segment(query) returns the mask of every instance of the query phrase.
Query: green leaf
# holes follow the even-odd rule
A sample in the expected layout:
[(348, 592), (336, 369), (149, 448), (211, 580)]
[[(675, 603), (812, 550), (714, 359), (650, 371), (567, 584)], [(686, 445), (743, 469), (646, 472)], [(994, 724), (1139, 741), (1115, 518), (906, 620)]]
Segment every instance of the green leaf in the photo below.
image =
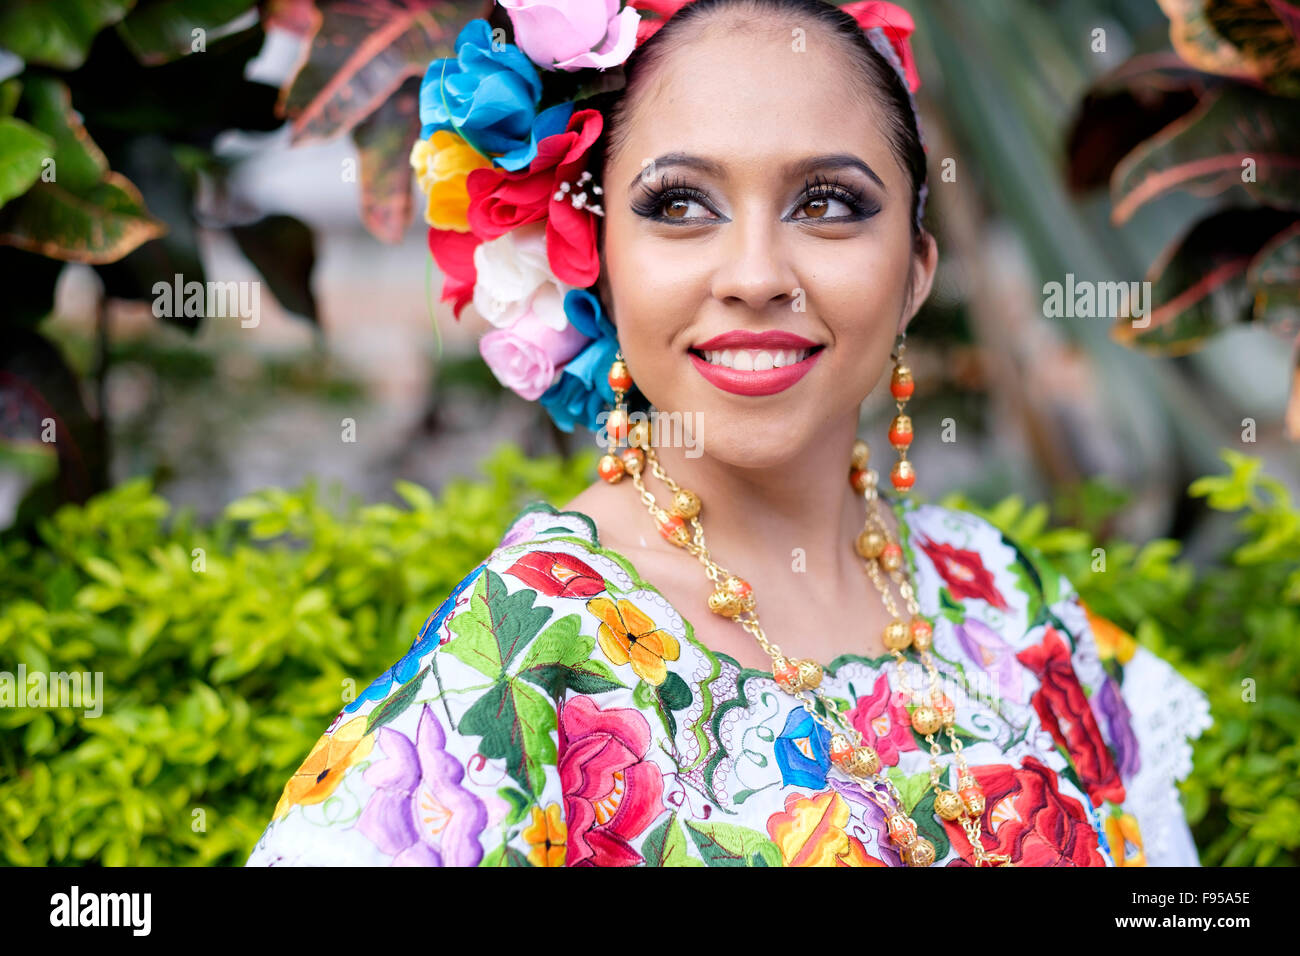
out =
[(930, 840), (935, 846), (935, 860), (942, 860), (949, 852), (950, 842), (946, 831), (941, 822), (936, 819), (934, 811), (935, 792), (931, 787), (909, 813), (916, 822), (919, 834)]
[(1264, 207), (1227, 209), (1204, 218), (1167, 248), (1144, 278), (1152, 282), (1147, 312), (1138, 319), (1130, 308), (1121, 311), (1111, 334), (1118, 341), (1154, 354), (1183, 354), (1198, 348), (1207, 338), (1252, 318), (1253, 290), (1247, 285), (1247, 271), (1262, 249), (1273, 238), (1300, 220), (1300, 193), (1292, 211)]
[(566, 687), (580, 694), (593, 694), (626, 687), (615, 676), (607, 665), (591, 658), (596, 643), (594, 638), (579, 634), (582, 618), (576, 614), (570, 614), (556, 621), (531, 644), (519, 667), (518, 676), (540, 686), (553, 698), (563, 696)]
[(665, 708), (669, 710), (682, 710), (687, 708), (691, 705), (693, 698), (690, 688), (678, 674), (669, 670), (665, 679), (656, 689), (656, 695)]
[(41, 753), (54, 740), (54, 721), (48, 713), (39, 713), (28, 725), (24, 733), (23, 746), (25, 752), (29, 755), (35, 755)]
[(205, 50), (208, 41), (205, 34), (214, 33), (252, 8), (256, 0), (155, 0), (140, 4), (119, 23), (117, 29), (126, 44), (141, 63), (152, 67), (195, 52), (193, 30), (203, 30)]
[(643, 844), (642, 853), (647, 865), (664, 867), (669, 866), (705, 866), (703, 862), (688, 855), (686, 847), (685, 837), (677, 821), (677, 813), (672, 813), (658, 826), (649, 832)]
[(454, 55), (454, 41), (464, 24), (479, 14), (479, 5), (461, 0), (406, 0), (378, 14), (366, 4), (321, 4), (319, 26), (309, 48), (310, 57), (300, 68), (283, 98), (283, 113), (291, 120), (294, 145), (327, 140), (351, 129), (373, 112), (408, 77), (423, 76), (432, 59)]
[(380, 727), (393, 721), (410, 707), (430, 668), (427, 664), (421, 671), (392, 694), (377, 708), (370, 713), (366, 728), (366, 734), (372, 733)]
[(136, 0), (9, 0), (0, 11), (0, 37), (4, 38), (4, 46), (31, 64), (39, 64), (73, 71), (83, 63), (94, 38), (102, 28), (120, 20)]
[(53, 140), (23, 121), (6, 116), (0, 119), (0, 205), (23, 193), (40, 177), (44, 160), (53, 155)]
[(1286, 339), (1291, 338), (1300, 316), (1300, 221), (1281, 231), (1263, 244), (1247, 269), (1246, 283), (1253, 291), (1253, 307), (1252, 320), (1276, 331)]
[(478, 866), (483, 867), (530, 867), (533, 865), (524, 854), (517, 849), (506, 844), (502, 844), (485, 856)]
[(965, 613), (964, 606), (953, 599), (946, 586), (941, 585), (939, 590), (940, 614), (954, 623), (955, 625), (963, 623), (965, 619)]
[(351, 131), (359, 159), (363, 225), (379, 240), (393, 243), (400, 242), (411, 222), (413, 213), (411, 152), (421, 130), (418, 102), (422, 76), (410, 76), (398, 90)]
[(530, 794), (540, 796), (545, 782), (544, 767), (556, 765), (557, 753), (551, 734), (556, 728), (556, 713), (552, 705), (534, 689), (519, 681), (502, 681), (478, 698), (460, 720), (459, 732), (481, 737), (479, 752), (486, 758), (504, 758), (507, 772)]
[(686, 821), (686, 828), (707, 866), (750, 866), (752, 858), (756, 855), (770, 866), (782, 866), (782, 860), (779, 848), (765, 835), (753, 830), (733, 824), (717, 823), (700, 823)]
[(892, 767), (887, 770), (887, 774), (903, 799), (905, 812), (910, 814), (922, 799), (927, 789), (930, 785), (929, 773), (922, 773), (906, 776), (896, 767)]
[[(1300, 124), (1293, 122), (1295, 103), (1232, 83), (1206, 95), (1196, 109), (1135, 149), (1117, 166), (1112, 177), (1112, 220), (1117, 226), (1128, 222), (1138, 209), (1174, 190), (1185, 190), (1200, 196), (1214, 196), (1232, 188), (1244, 189), (1252, 202), (1284, 209), (1300, 209), (1300, 185), (1295, 174), (1295, 157), (1300, 154)], [(1254, 160), (1254, 181), (1243, 181), (1243, 160)], [(1243, 127), (1243, 117), (1251, 118)]]
[(533, 804), (532, 798), (514, 787), (502, 787), (497, 790), (497, 795), (505, 799), (511, 807), (504, 821), (508, 827), (524, 819), (528, 814), (529, 809)]
[(554, 612), (547, 606), (534, 606), (536, 590), (524, 588), (511, 595), (502, 577), (489, 568), (479, 576), (469, 608), (458, 613), (451, 620), (449, 627), (458, 636), (446, 645), (445, 650), (489, 677), (496, 677), (509, 666), (516, 655), (538, 632)]
[[(317, 323), (318, 319), (317, 305), (311, 285), (311, 277), (316, 261), (315, 239), (311, 228), (297, 218), (282, 214), (272, 214), (250, 224), (231, 226), (230, 231), (241, 251), (265, 279), (276, 302), (288, 311)], [(399, 483), (407, 486), (408, 490), (414, 486), (409, 483)]]

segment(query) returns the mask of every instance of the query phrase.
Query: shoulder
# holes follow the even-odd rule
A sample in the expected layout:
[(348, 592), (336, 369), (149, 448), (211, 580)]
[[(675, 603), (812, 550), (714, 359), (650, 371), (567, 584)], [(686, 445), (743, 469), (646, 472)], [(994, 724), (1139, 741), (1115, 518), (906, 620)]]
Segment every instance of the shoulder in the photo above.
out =
[[(628, 695), (637, 675), (626, 656), (620, 657), (619, 635), (641, 625), (639, 614), (654, 609), (654, 597), (618, 557), (601, 549), (590, 517), (535, 501), (515, 515), (492, 552), (462, 576), (420, 626), (409, 649), (341, 709), (289, 779), (248, 865), (340, 864), (471, 865), (546, 861), (565, 818), (558, 763), (565, 745), (559, 717), (570, 695)], [(675, 637), (666, 631), (661, 638), (665, 658), (676, 655)]]
[(1007, 631), (1025, 631), (1042, 613), (1044, 606), (1054, 605), (1073, 594), (1068, 579), (1038, 552), (1011, 537), (985, 517), (967, 508), (907, 500), (893, 506), (899, 520), (903, 546), (918, 576), (918, 588), (927, 587), (938, 606), (934, 610), (964, 608)]

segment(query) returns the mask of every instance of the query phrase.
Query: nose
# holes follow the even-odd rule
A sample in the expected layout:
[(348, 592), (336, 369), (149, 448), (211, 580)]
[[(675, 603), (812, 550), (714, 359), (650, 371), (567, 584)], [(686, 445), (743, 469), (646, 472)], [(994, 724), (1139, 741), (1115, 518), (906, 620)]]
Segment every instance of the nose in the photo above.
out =
[(792, 299), (799, 281), (790, 260), (789, 250), (781, 234), (781, 224), (755, 215), (738, 214), (717, 238), (720, 262), (714, 272), (712, 291), (715, 298), (725, 302), (742, 302), (756, 312), (761, 312), (772, 303)]

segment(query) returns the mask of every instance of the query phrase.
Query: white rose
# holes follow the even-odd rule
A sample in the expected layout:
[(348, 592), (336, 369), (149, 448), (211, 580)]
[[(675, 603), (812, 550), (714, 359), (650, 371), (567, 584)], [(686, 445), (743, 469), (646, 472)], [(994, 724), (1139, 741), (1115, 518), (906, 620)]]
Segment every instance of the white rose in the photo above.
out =
[(521, 227), (490, 241), (479, 244), (474, 253), (476, 280), (473, 296), (474, 307), (486, 321), (500, 328), (509, 328), (524, 314), (530, 312), (556, 332), (562, 332), (569, 324), (563, 308), (563, 298), (572, 287), (558, 280), (551, 271), (547, 257), (544, 221)]

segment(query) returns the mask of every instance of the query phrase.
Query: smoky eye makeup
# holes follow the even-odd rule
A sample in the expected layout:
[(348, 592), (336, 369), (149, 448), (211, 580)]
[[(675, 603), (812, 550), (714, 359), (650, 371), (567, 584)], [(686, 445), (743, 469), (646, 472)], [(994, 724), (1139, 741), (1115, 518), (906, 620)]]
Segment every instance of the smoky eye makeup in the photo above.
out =
[[(820, 175), (806, 180), (793, 208), (782, 218), (788, 221), (832, 224), (864, 221), (880, 212), (880, 204), (857, 186), (841, 180)], [(728, 218), (719, 213), (706, 192), (690, 184), (685, 179), (677, 178), (650, 185), (644, 181), (638, 182), (638, 191), (629, 205), (635, 214), (651, 221), (675, 225), (694, 225), (713, 222), (728, 222)], [(701, 208), (711, 215), (691, 214), (692, 205)]]
[[(703, 221), (727, 221), (714, 208), (706, 193), (679, 178), (651, 186), (643, 181), (639, 182), (637, 196), (631, 201), (631, 208), (636, 214), (652, 221), (671, 223), (697, 223)], [(698, 216), (686, 216), (691, 204), (699, 205), (714, 215), (713, 219), (702, 219)], [(677, 209), (682, 211), (683, 215), (666, 215), (664, 209), (671, 204)]]

